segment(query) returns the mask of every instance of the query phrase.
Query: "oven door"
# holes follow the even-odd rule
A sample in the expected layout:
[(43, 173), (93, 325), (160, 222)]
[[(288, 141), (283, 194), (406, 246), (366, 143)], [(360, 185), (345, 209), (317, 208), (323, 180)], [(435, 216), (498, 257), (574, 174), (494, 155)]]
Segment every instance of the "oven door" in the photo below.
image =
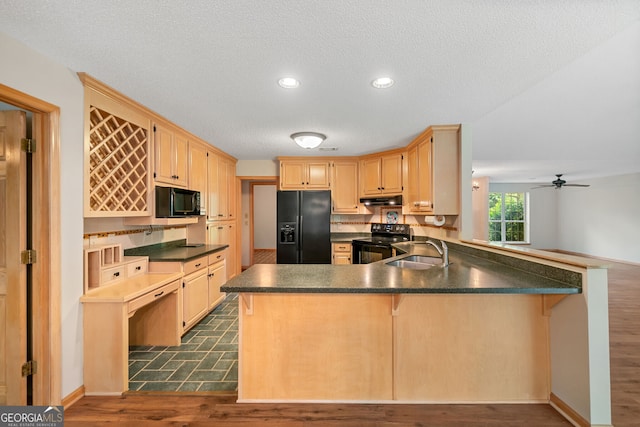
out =
[(353, 251), (352, 264), (365, 264), (375, 262), (392, 256), (392, 249), (390, 245), (353, 241), (352, 244)]

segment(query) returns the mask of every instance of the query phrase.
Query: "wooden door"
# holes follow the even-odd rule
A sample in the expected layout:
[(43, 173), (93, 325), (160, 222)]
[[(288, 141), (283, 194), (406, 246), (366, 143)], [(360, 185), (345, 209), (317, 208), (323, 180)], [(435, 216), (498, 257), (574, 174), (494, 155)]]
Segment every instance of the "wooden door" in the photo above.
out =
[(218, 158), (218, 176), (217, 180), (218, 190), (218, 212), (217, 219), (221, 220), (225, 220), (229, 218), (229, 198), (228, 171), (229, 165), (225, 158)]
[(381, 181), (380, 158), (371, 158), (360, 161), (361, 195), (366, 196), (381, 194)]
[(154, 132), (154, 144), (155, 164), (154, 177), (156, 181), (171, 184), (175, 183), (172, 158), (173, 142), (174, 136), (171, 131), (156, 124), (153, 126)]
[(420, 204), (419, 210), (424, 211), (431, 211), (433, 203), (433, 179), (432, 174), (433, 170), (432, 159), (432, 137), (419, 143), (417, 148), (418, 164), (419, 168), (418, 169), (418, 200)]
[(203, 268), (198, 272), (191, 275), (184, 279), (183, 294), (183, 330), (190, 328), (208, 309), (208, 268)]
[(27, 358), (27, 300), (26, 291), (27, 287), (26, 266), (20, 263), (20, 253), (26, 246), (26, 155), (20, 149), (20, 140), (26, 136), (26, 114), (21, 111), (0, 111), (0, 207), (0, 282), (0, 366), (0, 405), (25, 405), (27, 401), (27, 379), (21, 375), (21, 367)]
[(207, 158), (207, 220), (218, 220), (219, 206), (218, 166), (218, 157), (215, 153), (210, 151)]
[(189, 188), (191, 190), (199, 191), (201, 194), (201, 205), (205, 210), (207, 207), (207, 151), (201, 144), (190, 143), (189, 146)]
[(358, 166), (356, 161), (336, 161), (333, 166), (333, 177), (331, 190), (333, 201), (332, 212), (338, 214), (344, 214), (348, 213), (353, 214), (358, 213), (358, 206), (359, 202), (358, 191)]
[(402, 194), (402, 154), (393, 154), (381, 157), (381, 174), (382, 178), (381, 189), (383, 194)]
[(175, 178), (174, 181), (176, 186), (187, 187), (188, 183), (188, 139), (183, 135), (175, 133), (172, 157), (173, 162), (172, 167)]
[(306, 177), (305, 168), (305, 163), (301, 161), (284, 161), (280, 163), (280, 190), (301, 190), (305, 188)]
[(329, 162), (308, 162), (306, 169), (307, 177), (306, 184), (306, 188), (309, 189), (324, 190), (329, 189), (329, 179), (330, 175), (329, 170)]

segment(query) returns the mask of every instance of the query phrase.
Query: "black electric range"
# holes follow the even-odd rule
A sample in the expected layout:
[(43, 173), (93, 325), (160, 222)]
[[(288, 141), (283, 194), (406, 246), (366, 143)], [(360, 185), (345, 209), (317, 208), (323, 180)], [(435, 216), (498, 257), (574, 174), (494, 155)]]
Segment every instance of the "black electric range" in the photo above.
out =
[(395, 224), (371, 223), (371, 237), (367, 238), (359, 238), (352, 241), (352, 263), (357, 264), (363, 264), (378, 261), (393, 256), (392, 244), (410, 240), (410, 226), (406, 224)]

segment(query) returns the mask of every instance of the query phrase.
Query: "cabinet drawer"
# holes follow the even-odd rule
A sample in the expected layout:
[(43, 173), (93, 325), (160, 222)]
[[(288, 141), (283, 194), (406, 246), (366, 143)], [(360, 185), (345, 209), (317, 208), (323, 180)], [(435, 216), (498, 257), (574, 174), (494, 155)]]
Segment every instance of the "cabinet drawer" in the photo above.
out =
[(132, 262), (127, 264), (127, 277), (132, 277), (136, 275), (141, 274), (147, 273), (148, 267), (147, 269), (148, 264), (147, 264), (146, 260), (140, 260), (142, 261)]
[(208, 256), (208, 265), (211, 265), (224, 260), (226, 253), (226, 249), (222, 251), (216, 252)]
[(334, 252), (351, 252), (351, 244), (349, 243), (335, 243), (334, 242), (333, 247)]
[(156, 300), (165, 296), (178, 289), (179, 285), (179, 280), (170, 283), (152, 291), (133, 300), (128, 303), (128, 312), (130, 313), (142, 307), (151, 303)]
[(101, 277), (101, 283), (106, 283), (111, 281), (120, 280), (125, 278), (126, 272), (126, 265), (119, 265), (121, 266), (106, 269), (102, 270)]
[(187, 275), (200, 269), (204, 268), (208, 266), (208, 260), (206, 255), (196, 259), (188, 261), (184, 263), (184, 274)]

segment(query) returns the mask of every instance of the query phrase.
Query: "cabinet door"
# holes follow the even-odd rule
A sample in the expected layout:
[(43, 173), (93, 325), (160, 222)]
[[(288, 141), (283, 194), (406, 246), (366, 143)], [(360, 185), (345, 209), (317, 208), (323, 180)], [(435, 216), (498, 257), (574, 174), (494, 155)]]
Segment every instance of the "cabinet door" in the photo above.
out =
[(394, 154), (381, 157), (380, 163), (381, 167), (381, 192), (384, 194), (398, 194), (402, 193), (402, 154)]
[(432, 211), (433, 201), (432, 154), (432, 139), (430, 138), (419, 143), (417, 147), (418, 167), (418, 199), (419, 205), (418, 210), (428, 212)]
[(329, 182), (330, 175), (329, 170), (329, 162), (308, 162), (306, 165), (306, 177), (305, 184), (307, 189), (322, 190), (330, 189)]
[(189, 143), (189, 189), (199, 191), (201, 194), (201, 206), (207, 209), (207, 150), (201, 144)]
[(209, 266), (208, 279), (208, 288), (209, 286), (208, 295), (209, 309), (212, 309), (220, 303), (224, 297), (224, 293), (220, 291), (220, 287), (226, 282), (226, 275), (227, 277), (225, 261), (223, 260)]
[(358, 181), (358, 165), (356, 161), (337, 161), (333, 163), (333, 175), (331, 188), (332, 194), (332, 212), (338, 214), (356, 214), (359, 212)]
[(381, 193), (381, 179), (380, 158), (372, 158), (363, 160), (360, 162), (361, 192), (363, 196), (377, 195)]
[(218, 208), (217, 219), (222, 220), (229, 219), (229, 201), (228, 196), (229, 192), (228, 179), (228, 169), (229, 165), (227, 161), (222, 158), (218, 158), (218, 177), (217, 181), (218, 187)]
[(209, 152), (207, 159), (207, 208), (207, 216), (208, 220), (218, 220), (219, 204), (218, 170), (218, 157), (214, 152)]
[(418, 149), (416, 144), (407, 151), (407, 181), (405, 184), (405, 188), (407, 201), (406, 205), (408, 208), (409, 212), (415, 212), (419, 198), (418, 161)]
[(171, 131), (157, 124), (153, 126), (154, 136), (155, 169), (154, 174), (155, 181), (172, 184), (174, 183), (174, 179), (172, 155), (174, 135)]
[(229, 279), (233, 277), (238, 274), (237, 270), (238, 266), (237, 247), (236, 225), (235, 222), (228, 223), (225, 237), (226, 239), (225, 243), (229, 244), (229, 249), (227, 255), (226, 261), (227, 267), (227, 278)]
[(208, 293), (209, 289), (208, 282), (208, 269), (205, 268), (184, 279), (182, 292), (183, 298), (183, 326), (184, 330), (188, 329), (208, 311)]
[(344, 264), (351, 264), (352, 248), (351, 244), (347, 243), (332, 243), (333, 259), (333, 264), (337, 265)]
[(280, 164), (280, 190), (300, 190), (305, 188), (306, 177), (305, 168), (305, 163), (302, 161), (282, 161)]
[(236, 219), (236, 163), (230, 160), (226, 160), (227, 164), (227, 193), (228, 219)]
[(174, 185), (179, 186), (187, 187), (188, 183), (188, 141), (185, 135), (179, 134), (174, 134), (173, 161), (173, 167)]

